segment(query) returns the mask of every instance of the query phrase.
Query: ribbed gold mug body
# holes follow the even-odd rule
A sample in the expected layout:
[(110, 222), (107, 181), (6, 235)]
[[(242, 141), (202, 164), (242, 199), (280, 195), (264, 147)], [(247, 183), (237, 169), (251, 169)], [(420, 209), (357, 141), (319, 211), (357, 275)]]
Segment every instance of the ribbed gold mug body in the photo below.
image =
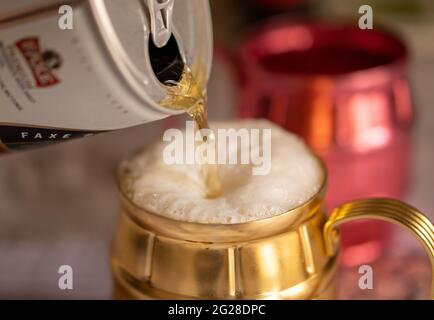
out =
[(297, 208), (280, 215), (257, 221), (235, 224), (206, 224), (177, 221), (148, 212), (138, 207), (120, 190), (122, 203), (117, 231), (111, 254), (111, 261), (115, 285), (115, 297), (119, 299), (312, 299), (329, 299), (334, 297), (334, 277), (337, 253), (327, 256), (323, 234), (323, 230), (326, 220), (323, 198), (325, 191), (325, 180), (322, 189), (309, 201)]
[[(285, 213), (261, 220), (234, 224), (209, 224), (178, 221), (144, 210), (133, 203), (122, 188), (127, 172), (120, 171), (118, 177), (118, 188), (121, 200), (120, 218), (112, 248), (111, 261), (115, 286), (114, 297), (120, 299), (331, 299), (335, 297), (334, 279), (339, 249), (339, 226), (348, 222), (361, 219), (380, 219), (400, 225), (409, 231), (424, 247), (430, 260), (434, 275), (434, 226), (431, 221), (417, 209), (405, 203), (391, 199), (366, 199), (349, 202), (334, 210), (327, 220), (324, 205), (327, 171), (319, 159), (323, 180), (320, 189), (312, 198), (301, 205)], [(433, 275), (429, 297), (434, 300), (434, 279)]]

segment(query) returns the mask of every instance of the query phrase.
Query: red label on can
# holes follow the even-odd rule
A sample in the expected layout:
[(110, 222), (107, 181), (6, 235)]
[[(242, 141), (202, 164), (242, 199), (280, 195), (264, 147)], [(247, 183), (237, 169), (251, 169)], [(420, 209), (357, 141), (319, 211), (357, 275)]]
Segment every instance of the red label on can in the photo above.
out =
[(55, 60), (53, 66), (57, 68), (60, 64), (60, 60), (58, 55), (51, 51), (42, 52), (40, 46), (38, 37), (30, 37), (21, 40), (15, 43), (15, 45), (19, 50), (21, 52), (33, 74), (37, 87), (46, 87), (55, 85), (61, 83), (51, 71), (52, 67), (47, 63), (47, 59)]

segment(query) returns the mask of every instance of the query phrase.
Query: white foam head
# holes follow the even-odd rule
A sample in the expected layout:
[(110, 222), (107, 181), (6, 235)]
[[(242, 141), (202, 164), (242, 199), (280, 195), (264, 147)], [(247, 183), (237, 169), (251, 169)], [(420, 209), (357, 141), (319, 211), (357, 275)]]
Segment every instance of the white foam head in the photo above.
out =
[(285, 131), (265, 120), (246, 120), (211, 124), (212, 129), (221, 128), (256, 128), (260, 129), (271, 128), (271, 169), (268, 175), (252, 175), (251, 165), (244, 165), (240, 164), (232, 165), (227, 164), (219, 165), (219, 174), (223, 187), (223, 193), (219, 198), (209, 199), (204, 196), (204, 184), (199, 165), (167, 165), (163, 160), (163, 150), (168, 143), (162, 142), (156, 143), (122, 164), (121, 169), (124, 173), (121, 187), (128, 197), (137, 205), (153, 213), (177, 220), (192, 222), (230, 224), (258, 220), (283, 213), (304, 203), (318, 192), (323, 181), (323, 172), (317, 159), (298, 137)]

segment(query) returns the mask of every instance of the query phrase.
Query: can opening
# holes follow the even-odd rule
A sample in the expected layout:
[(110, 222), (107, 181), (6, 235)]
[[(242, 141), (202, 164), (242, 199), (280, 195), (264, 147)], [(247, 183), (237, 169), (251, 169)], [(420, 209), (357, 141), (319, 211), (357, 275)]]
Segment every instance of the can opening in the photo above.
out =
[(149, 53), (151, 65), (154, 72), (158, 80), (163, 84), (168, 86), (172, 86), (177, 84), (181, 79), (184, 69), (185, 65), (178, 46), (177, 42), (175, 38), (172, 33), (172, 35), (168, 42), (164, 47), (158, 48), (154, 43), (151, 36), (149, 42)]

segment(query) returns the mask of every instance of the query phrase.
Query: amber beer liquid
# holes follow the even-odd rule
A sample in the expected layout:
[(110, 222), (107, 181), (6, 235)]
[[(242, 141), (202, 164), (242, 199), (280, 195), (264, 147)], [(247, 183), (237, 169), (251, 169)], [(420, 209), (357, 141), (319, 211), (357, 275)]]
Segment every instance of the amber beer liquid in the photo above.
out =
[[(170, 81), (171, 86), (168, 87), (169, 94), (167, 98), (160, 103), (163, 106), (185, 111), (195, 122), (197, 130), (207, 129), (211, 129), (208, 122), (207, 102), (206, 95), (206, 90), (199, 85), (190, 69), (186, 67), (184, 70), (179, 82)], [(201, 172), (203, 177), (205, 189), (205, 194), (207, 198), (217, 198), (221, 193), (221, 183), (218, 174), (218, 166), (215, 164), (211, 164), (207, 163), (207, 159), (202, 159)], [(202, 135), (202, 143), (212, 143), (215, 138), (214, 134), (212, 132), (209, 136)]]
[[(170, 66), (175, 66), (172, 72), (173, 80), (178, 80), (179, 72), (179, 61), (189, 68), (201, 87), (206, 87), (211, 66), (212, 48), (212, 31), (208, 0), (167, 1), (162, 4), (157, 0), (113, 1), (109, 0), (69, 1), (44, 0), (35, 2), (24, 0), (0, 2), (0, 106), (0, 145), (3, 150), (17, 149), (36, 146), (133, 126), (157, 120), (184, 111), (160, 106), (160, 101), (167, 99), (168, 91), (164, 81), (171, 77)], [(63, 29), (58, 26), (62, 14), (71, 14), (73, 23), (71, 29)], [(61, 6), (66, 5), (68, 9), (59, 11)], [(157, 23), (164, 18), (167, 24)]]

